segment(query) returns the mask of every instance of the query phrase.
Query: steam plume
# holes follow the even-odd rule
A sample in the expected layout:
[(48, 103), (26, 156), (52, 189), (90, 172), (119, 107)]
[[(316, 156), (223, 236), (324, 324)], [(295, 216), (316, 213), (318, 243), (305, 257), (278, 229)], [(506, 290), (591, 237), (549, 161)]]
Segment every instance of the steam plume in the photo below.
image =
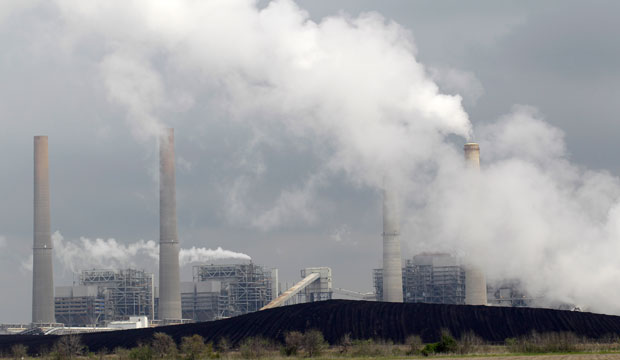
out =
[[(136, 0), (128, 7), (125, 2), (96, 3), (86, 6), (79, 0), (56, 1), (71, 40), (76, 43), (89, 40), (93, 34), (101, 37), (104, 56), (99, 58), (101, 78), (106, 86), (111, 101), (126, 108), (128, 122), (139, 137), (156, 136), (162, 129), (161, 114), (185, 109), (201, 97), (210, 103), (210, 111), (224, 114), (233, 120), (247, 123), (263, 135), (263, 141), (279, 141), (280, 136), (313, 138), (330, 150), (324, 154), (326, 167), (330, 172), (343, 171), (364, 184), (380, 187), (384, 173), (397, 172), (402, 182), (409, 182), (408, 172), (433, 157), (434, 148), (446, 133), (469, 137), (471, 126), (461, 106), (461, 97), (441, 94), (422, 64), (416, 61), (414, 45), (409, 31), (375, 13), (366, 13), (357, 18), (330, 17), (316, 23), (291, 0), (274, 0), (261, 10), (253, 0), (167, 2)], [(285, 198), (295, 202), (292, 206), (279, 202), (279, 209), (294, 208), (300, 201), (298, 196), (290, 195)], [(285, 211), (268, 211), (269, 224), (279, 225), (273, 215)]]
[(182, 266), (191, 263), (202, 262), (206, 262), (214, 260), (225, 259), (230, 259), (251, 260), (250, 256), (242, 253), (237, 253), (229, 250), (225, 250), (219, 247), (214, 250), (210, 249), (193, 247), (188, 249), (181, 249), (180, 254), (180, 262)]
[[(159, 256), (159, 245), (153, 240), (141, 240), (128, 244), (122, 244), (112, 238), (108, 239), (97, 238), (93, 239), (82, 237), (77, 241), (66, 241), (60, 232), (56, 231), (52, 236), (53, 245), (55, 249), (54, 254), (64, 267), (72, 272), (78, 272), (83, 269), (98, 268), (113, 268), (134, 267), (145, 264), (147, 259), (158, 260)], [(181, 266), (196, 262), (206, 262), (215, 260), (234, 259), (251, 260), (248, 255), (218, 248), (214, 250), (205, 248), (193, 247), (189, 249), (181, 249), (179, 257)], [(32, 257), (27, 261), (23, 262), (21, 267), (25, 270), (32, 271)]]
[(519, 279), (527, 290), (540, 301), (539, 305), (561, 302), (578, 305), (599, 312), (620, 313), (620, 307), (612, 299), (620, 293), (613, 284), (620, 274), (620, 268), (614, 255), (620, 250), (620, 180), (609, 173), (584, 169), (570, 162), (561, 131), (545, 122), (541, 114), (531, 107), (519, 106), (496, 123), (479, 128), (477, 132), (481, 150), (482, 171), (479, 176), (465, 172), (448, 158), (443, 159), (444, 164), (427, 187), (428, 196), (421, 208), (409, 210), (409, 228), (413, 239), (432, 239), (424, 242), (417, 241), (417, 249), (435, 249), (439, 247), (456, 251), (483, 267), (491, 280), (506, 278)]

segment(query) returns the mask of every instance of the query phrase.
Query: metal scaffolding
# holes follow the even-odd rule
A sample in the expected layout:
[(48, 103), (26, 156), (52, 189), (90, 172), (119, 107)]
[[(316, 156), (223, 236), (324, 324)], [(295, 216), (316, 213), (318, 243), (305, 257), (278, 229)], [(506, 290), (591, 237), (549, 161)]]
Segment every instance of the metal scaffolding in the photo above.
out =
[(373, 269), (373, 282), (375, 290), (376, 298), (377, 301), (382, 301), (383, 299), (383, 269)]
[(133, 269), (117, 270), (101, 269), (83, 270), (79, 275), (79, 285), (59, 287), (56, 288), (55, 309), (58, 321), (67, 325), (75, 326), (94, 325), (101, 325), (111, 321), (127, 320), (131, 316), (146, 316), (152, 321), (154, 312), (153, 274)]
[(459, 266), (446, 266), (418, 265), (409, 259), (403, 272), (403, 282), (405, 302), (419, 302), (449, 304), (465, 304), (465, 272), (463, 268)]
[[(457, 263), (455, 258), (446, 254), (423, 254), (414, 257), (412, 260), (407, 260), (403, 272), (403, 297), (404, 302), (414, 303), (418, 302), (431, 303), (454, 304), (465, 304), (465, 269)], [(373, 274), (373, 280), (378, 299), (382, 299), (382, 285), (383, 277), (382, 269), (374, 269)]]
[(235, 316), (257, 311), (278, 296), (271, 269), (256, 265), (252, 263), (247, 264), (215, 265), (199, 265), (193, 267), (193, 282), (197, 284), (204, 282), (219, 282), (221, 287), (216, 306), (209, 310), (209, 306), (214, 305), (215, 300), (213, 296), (205, 295), (203, 306), (198, 306), (198, 290), (194, 298), (190, 300), (188, 295), (184, 295), (186, 299), (184, 313), (189, 313), (191, 303), (194, 312), (199, 318), (203, 316), (210, 316), (207, 311), (219, 318)]
[(106, 300), (106, 321), (126, 320), (130, 316), (146, 316), (153, 321), (154, 310), (153, 275), (147, 272), (133, 269), (115, 270), (95, 270), (84, 270), (80, 275), (80, 284), (88, 286), (97, 286), (103, 294)]

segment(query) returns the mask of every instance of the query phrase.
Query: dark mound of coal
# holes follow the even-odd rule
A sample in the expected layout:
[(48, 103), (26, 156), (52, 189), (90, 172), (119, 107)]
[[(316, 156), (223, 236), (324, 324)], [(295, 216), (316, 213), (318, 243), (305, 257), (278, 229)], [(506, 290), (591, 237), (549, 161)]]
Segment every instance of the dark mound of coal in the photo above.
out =
[[(337, 343), (347, 332), (354, 339), (383, 339), (401, 343), (410, 335), (419, 335), (425, 342), (438, 341), (442, 329), (447, 329), (457, 338), (468, 332), (472, 332), (487, 341), (500, 342), (507, 338), (527, 335), (534, 331), (539, 333), (554, 332), (570, 332), (590, 338), (597, 338), (620, 333), (620, 317), (600, 314), (542, 309), (430, 304), (409, 304), (340, 300), (327, 301), (295, 305), (267, 310), (227, 319), (209, 322), (168, 326), (155, 328), (81, 334), (82, 341), (92, 352), (104, 349), (112, 350), (117, 347), (131, 348), (140, 343), (149, 343), (155, 331), (169, 334), (178, 342), (185, 336), (199, 334), (208, 341), (216, 342), (225, 337), (233, 344), (237, 344), (245, 338), (259, 336), (281, 342), (286, 332), (296, 330), (319, 329), (330, 343)], [(26, 344), (32, 353), (51, 348), (58, 336), (30, 336), (6, 335), (0, 337), (0, 351), (7, 352), (14, 343)]]

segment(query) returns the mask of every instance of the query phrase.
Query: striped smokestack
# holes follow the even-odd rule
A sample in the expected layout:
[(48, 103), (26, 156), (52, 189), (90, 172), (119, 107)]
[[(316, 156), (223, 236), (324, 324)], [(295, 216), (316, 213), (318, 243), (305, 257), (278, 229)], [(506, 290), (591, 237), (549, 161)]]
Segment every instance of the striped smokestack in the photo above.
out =
[(160, 246), (159, 269), (159, 320), (178, 320), (182, 319), (181, 310), (179, 254), (179, 245), (177, 229), (175, 183), (174, 138), (174, 130), (170, 128), (165, 130), (159, 141), (160, 157)]
[(396, 193), (392, 184), (388, 184), (384, 181), (383, 202), (383, 301), (390, 302), (403, 302), (402, 275), (400, 241), (399, 235), (400, 232), (398, 206), (398, 201)]
[[(466, 290), (465, 303), (469, 305), (487, 305), (487, 297), (486, 278), (484, 272), (475, 265), (469, 264), (466, 267)], [(479, 172), (480, 168), (480, 149), (478, 143), (468, 143), (464, 145), (464, 153), (466, 164), (466, 166), (474, 171)]]
[(48, 136), (34, 136), (34, 221), (33, 228), (34, 232), (33, 251), (33, 281), (32, 304), (32, 323), (45, 324), (55, 323), (54, 305), (53, 282), (52, 245), (50, 230), (50, 202), (49, 181)]

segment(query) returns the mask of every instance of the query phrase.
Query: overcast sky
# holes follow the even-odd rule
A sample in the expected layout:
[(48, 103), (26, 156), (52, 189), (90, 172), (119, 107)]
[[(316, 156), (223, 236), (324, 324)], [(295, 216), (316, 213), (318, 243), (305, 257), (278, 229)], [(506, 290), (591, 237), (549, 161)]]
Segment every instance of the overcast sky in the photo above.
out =
[[(136, 24), (134, 47), (146, 43), (143, 54), (154, 73), (162, 73), (162, 89), (145, 89), (134, 84), (118, 90), (126, 78), (149, 84), (152, 74), (130, 64), (119, 75), (118, 68), (129, 64), (116, 56), (124, 38), (133, 36), (116, 28), (131, 29), (131, 19), (110, 9), (100, 17), (70, 1), (6, 1), (0, 4), (0, 260), (0, 322), (30, 322), (31, 272), (26, 268), (32, 245), (33, 135), (49, 135), (52, 232), (59, 231), (66, 242), (80, 243), (80, 238), (116, 239), (120, 245), (158, 239), (157, 143), (147, 128), (150, 115), (176, 130), (178, 234), (183, 247), (221, 248), (250, 255), (255, 263), (278, 268), (283, 283), (298, 280), (300, 268), (326, 265), (333, 269), (334, 286), (360, 291), (372, 291), (372, 269), (381, 266), (381, 194), (371, 179), (349, 174), (349, 166), (325, 171), (323, 164), (332, 148), (317, 140), (323, 132), (319, 130), (306, 137), (303, 129), (265, 120), (261, 126), (242, 120), (253, 107), (238, 109), (236, 101), (221, 105), (228, 94), (218, 93), (223, 71), (196, 78), (170, 68), (186, 60), (181, 55), (172, 60), (141, 35), (153, 30)], [(461, 95), (463, 108), (474, 128), (495, 122), (518, 105), (535, 106), (538, 116), (564, 133), (567, 160), (579, 168), (606, 171), (615, 179), (620, 173), (618, 146), (620, 98), (620, 25), (617, 20), (620, 4), (615, 1), (437, 1), (297, 0), (298, 6), (308, 12), (309, 20), (319, 24), (328, 16), (356, 19), (364, 12), (376, 12), (402, 26), (411, 52), (443, 94)], [(211, 57), (248, 45), (226, 26), (216, 22), (202, 31), (217, 33), (228, 48), (200, 46), (200, 39), (191, 42), (195, 48), (172, 48), (180, 54), (205, 52), (195, 58)], [(469, 130), (451, 124), (438, 132), (447, 134), (446, 142), (459, 152)], [(69, 285), (73, 279), (70, 267), (58, 259), (55, 264), (55, 285)], [(409, 234), (403, 233), (403, 256), (409, 257), (425, 249)], [(157, 272), (149, 259), (135, 259), (133, 265)], [(272, 54), (262, 52), (263, 58), (249, 59), (249, 64), (268, 62)], [(191, 266), (183, 267), (183, 280), (190, 280)], [(125, 2), (129, 13), (142, 2)], [(260, 110), (255, 117), (267, 118), (274, 114)], [(354, 62), (372, 61), (363, 52)], [(281, 116), (290, 118), (295, 110), (284, 109)], [(153, 102), (146, 106), (141, 102), (143, 93)], [(268, 1), (259, 1), (258, 9), (266, 8)], [(217, 1), (209, 11), (218, 13)], [(235, 11), (224, 15), (235, 18)]]

